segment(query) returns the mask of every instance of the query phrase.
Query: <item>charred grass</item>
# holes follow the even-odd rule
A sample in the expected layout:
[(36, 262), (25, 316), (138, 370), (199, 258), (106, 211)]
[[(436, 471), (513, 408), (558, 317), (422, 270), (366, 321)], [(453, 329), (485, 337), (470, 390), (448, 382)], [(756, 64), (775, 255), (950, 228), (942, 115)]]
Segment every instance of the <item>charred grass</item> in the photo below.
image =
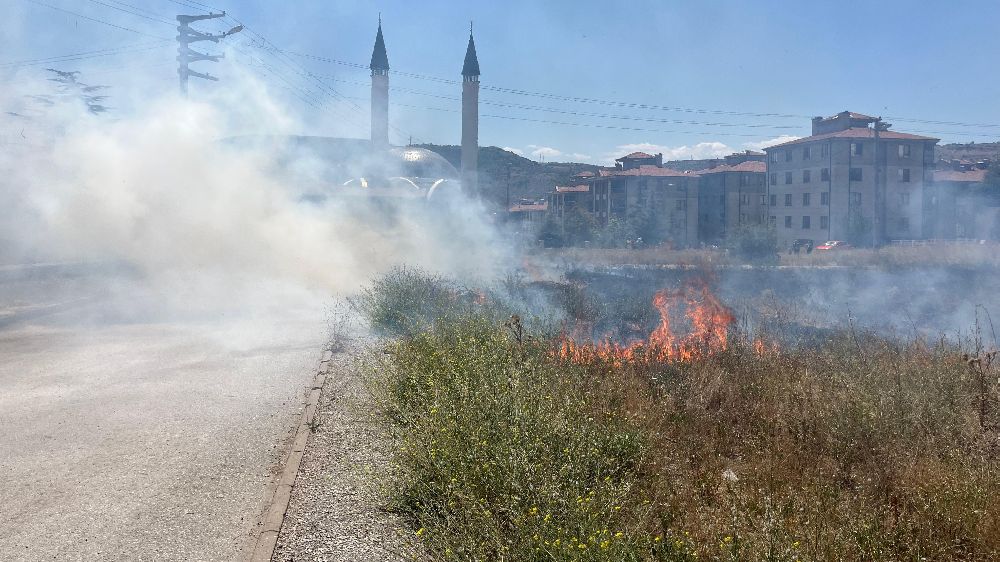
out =
[(458, 296), (437, 319), (379, 344), (359, 360), (378, 405), (376, 415), (394, 443), (393, 471), (384, 477), (391, 509), (406, 517), (434, 560), (996, 560), (1000, 555), (1000, 444), (996, 367), (950, 343), (901, 342), (849, 331), (834, 334), (817, 346), (760, 351), (736, 336), (725, 351), (689, 363), (570, 363), (556, 357), (551, 335), (528, 328), (518, 319), (503, 321), (507, 311), (460, 304)]

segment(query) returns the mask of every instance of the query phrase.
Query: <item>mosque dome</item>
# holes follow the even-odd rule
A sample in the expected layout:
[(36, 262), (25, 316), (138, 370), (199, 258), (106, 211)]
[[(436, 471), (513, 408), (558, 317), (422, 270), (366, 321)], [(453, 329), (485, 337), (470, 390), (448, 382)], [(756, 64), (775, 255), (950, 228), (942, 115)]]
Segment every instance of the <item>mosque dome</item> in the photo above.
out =
[(246, 148), (263, 149), (270, 156), (272, 170), (296, 181), (299, 187), (309, 192), (311, 198), (338, 195), (360, 195), (420, 199), (430, 199), (452, 189), (457, 189), (460, 183), (458, 170), (442, 156), (430, 150), (411, 146), (379, 148), (369, 140), (311, 136), (284, 136), (273, 135), (230, 138), (230, 143)]

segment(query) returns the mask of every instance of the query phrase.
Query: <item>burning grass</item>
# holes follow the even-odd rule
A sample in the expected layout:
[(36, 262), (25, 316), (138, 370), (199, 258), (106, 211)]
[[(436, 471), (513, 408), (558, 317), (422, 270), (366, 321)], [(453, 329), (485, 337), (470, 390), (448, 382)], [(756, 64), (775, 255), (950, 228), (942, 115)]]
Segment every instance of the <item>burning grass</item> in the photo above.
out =
[[(689, 317), (689, 331), (671, 330), (661, 307), (661, 325), (635, 350), (659, 347), (661, 354), (564, 354), (567, 337), (533, 333), (516, 318), (501, 324), (497, 312), (471, 310), (385, 344), (362, 360), (383, 419), (398, 447), (389, 481), (391, 507), (406, 516), (434, 559), (485, 560), (993, 560), (1000, 556), (1000, 504), (994, 497), (1000, 483), (996, 366), (963, 356), (955, 344), (902, 343), (850, 331), (837, 334), (817, 349), (778, 349), (727, 330), (726, 339)], [(695, 285), (662, 295), (660, 304), (712, 311), (715, 304)], [(698, 353), (681, 354), (687, 342), (697, 342)]]

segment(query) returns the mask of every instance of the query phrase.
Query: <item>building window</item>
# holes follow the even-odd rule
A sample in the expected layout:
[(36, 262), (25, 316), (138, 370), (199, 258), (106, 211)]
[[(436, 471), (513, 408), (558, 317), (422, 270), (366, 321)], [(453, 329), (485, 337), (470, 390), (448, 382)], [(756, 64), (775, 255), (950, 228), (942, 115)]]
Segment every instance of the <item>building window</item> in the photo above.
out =
[(741, 213), (740, 216), (740, 224), (743, 224), (747, 223), (747, 216), (749, 216), (745, 213)]
[(849, 177), (850, 181), (862, 181), (863, 177), (862, 172), (862, 168), (850, 168)]
[(784, 224), (785, 228), (791, 228), (792, 224), (792, 217), (790, 216), (785, 216), (784, 219)]
[(863, 156), (863, 143), (851, 143), (850, 146), (851, 156)]
[(803, 170), (802, 181), (804, 183), (810, 183), (811, 179), (811, 170)]
[(829, 205), (829, 192), (823, 192), (819, 195), (821, 195), (821, 205)]
[(803, 216), (802, 219), (802, 229), (810, 229), (811, 227), (811, 217), (809, 216)]
[(760, 195), (760, 200), (759, 204), (762, 206), (766, 205), (766, 196), (764, 195)]
[(773, 151), (769, 155), (770, 162), (776, 163), (778, 160), (777, 155), (777, 151)]
[(909, 217), (902, 217), (898, 219), (898, 230), (901, 232), (909, 232)]
[(777, 195), (773, 194), (771, 195), (770, 196), (770, 206), (775, 207), (773, 206), (777, 206)]
[(787, 162), (791, 162), (792, 160), (792, 150), (786, 150), (785, 153), (785, 161)]
[(824, 215), (820, 217), (820, 228), (826, 231), (829, 227), (829, 217), (825, 215)]
[(900, 168), (896, 171), (898, 171), (898, 180), (903, 183), (910, 183), (910, 169), (906, 168)]
[(772, 227), (776, 225), (776, 216), (769, 216), (769, 217), (768, 221), (770, 226), (772, 226)]
[(790, 172), (785, 172), (785, 184), (791, 184), (792, 182), (792, 172), (788, 171)]
[(809, 193), (803, 193), (802, 196), (802, 205), (805, 206), (809, 206), (811, 201), (811, 194)]
[(859, 192), (851, 192), (851, 206), (860, 206), (862, 202), (862, 194)]
[(821, 157), (825, 157), (829, 156), (829, 145), (827, 144), (822, 144), (821, 147)]
[(811, 148), (809, 147), (804, 147), (803, 150), (803, 159), (805, 160), (809, 160), (810, 158), (811, 152)]
[(898, 157), (902, 159), (906, 159), (910, 158), (911, 152), (911, 146), (907, 144), (899, 144), (898, 147)]
[(770, 179), (770, 185), (772, 185), (772, 186), (777, 184), (776, 177), (776, 173), (771, 173), (770, 176), (769, 181)]
[(899, 194), (900, 200), (900, 204), (903, 205), (908, 205), (910, 201), (910, 195), (908, 192), (904, 192)]
[(792, 194), (785, 194), (785, 198), (784, 203), (786, 207), (788, 207), (792, 206)]
[(821, 181), (829, 181), (830, 179), (830, 172), (829, 168), (822, 168), (821, 171)]
[(684, 199), (678, 199), (676, 202), (676, 210), (677, 210), (681, 211), (686, 210), (686, 200)]
[(740, 201), (741, 205), (749, 205), (750, 203), (750, 194), (741, 194), (741, 196)]

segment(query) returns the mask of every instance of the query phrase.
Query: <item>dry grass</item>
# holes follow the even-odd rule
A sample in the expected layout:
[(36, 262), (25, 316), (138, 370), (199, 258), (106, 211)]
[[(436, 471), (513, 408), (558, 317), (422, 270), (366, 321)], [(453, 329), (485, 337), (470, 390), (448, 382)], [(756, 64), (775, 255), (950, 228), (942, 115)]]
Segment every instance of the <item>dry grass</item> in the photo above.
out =
[[(874, 250), (868, 249), (857, 249), (794, 254), (782, 253), (780, 257), (780, 265), (804, 266), (852, 266), (889, 268), (946, 266), (976, 268), (981, 267), (1000, 268), (1000, 245), (994, 242), (980, 245), (955, 245), (898, 247), (892, 246)], [(530, 262), (549, 265), (555, 264), (571, 267), (587, 266), (596, 267), (627, 266), (701, 265), (741, 265), (745, 262), (722, 250), (705, 249), (670, 250), (663, 248), (648, 248), (639, 250), (566, 248), (539, 250), (528, 258)]]
[[(759, 353), (737, 342), (723, 353), (692, 363), (613, 366), (599, 362), (583, 365), (565, 363), (551, 354), (552, 342), (531, 338), (517, 326), (500, 326), (487, 317), (468, 316), (439, 324), (370, 354), (364, 365), (380, 405), (380, 415), (399, 447), (391, 482), (393, 507), (410, 520), (434, 559), (479, 560), (996, 560), (1000, 555), (1000, 473), (996, 370), (984, 394), (979, 376), (953, 345), (902, 344), (863, 334), (842, 333), (821, 348)], [(983, 399), (989, 402), (985, 420), (979, 410)]]
[(1000, 266), (1000, 243), (986, 243), (981, 245), (964, 244), (956, 245), (921, 246), (891, 246), (878, 249), (858, 249), (831, 251), (815, 251), (810, 254), (782, 255), (781, 260), (782, 265), (824, 265), (863, 266), (893, 268), (931, 266), (938, 267), (965, 267), (969, 268), (988, 267), (995, 268)]

